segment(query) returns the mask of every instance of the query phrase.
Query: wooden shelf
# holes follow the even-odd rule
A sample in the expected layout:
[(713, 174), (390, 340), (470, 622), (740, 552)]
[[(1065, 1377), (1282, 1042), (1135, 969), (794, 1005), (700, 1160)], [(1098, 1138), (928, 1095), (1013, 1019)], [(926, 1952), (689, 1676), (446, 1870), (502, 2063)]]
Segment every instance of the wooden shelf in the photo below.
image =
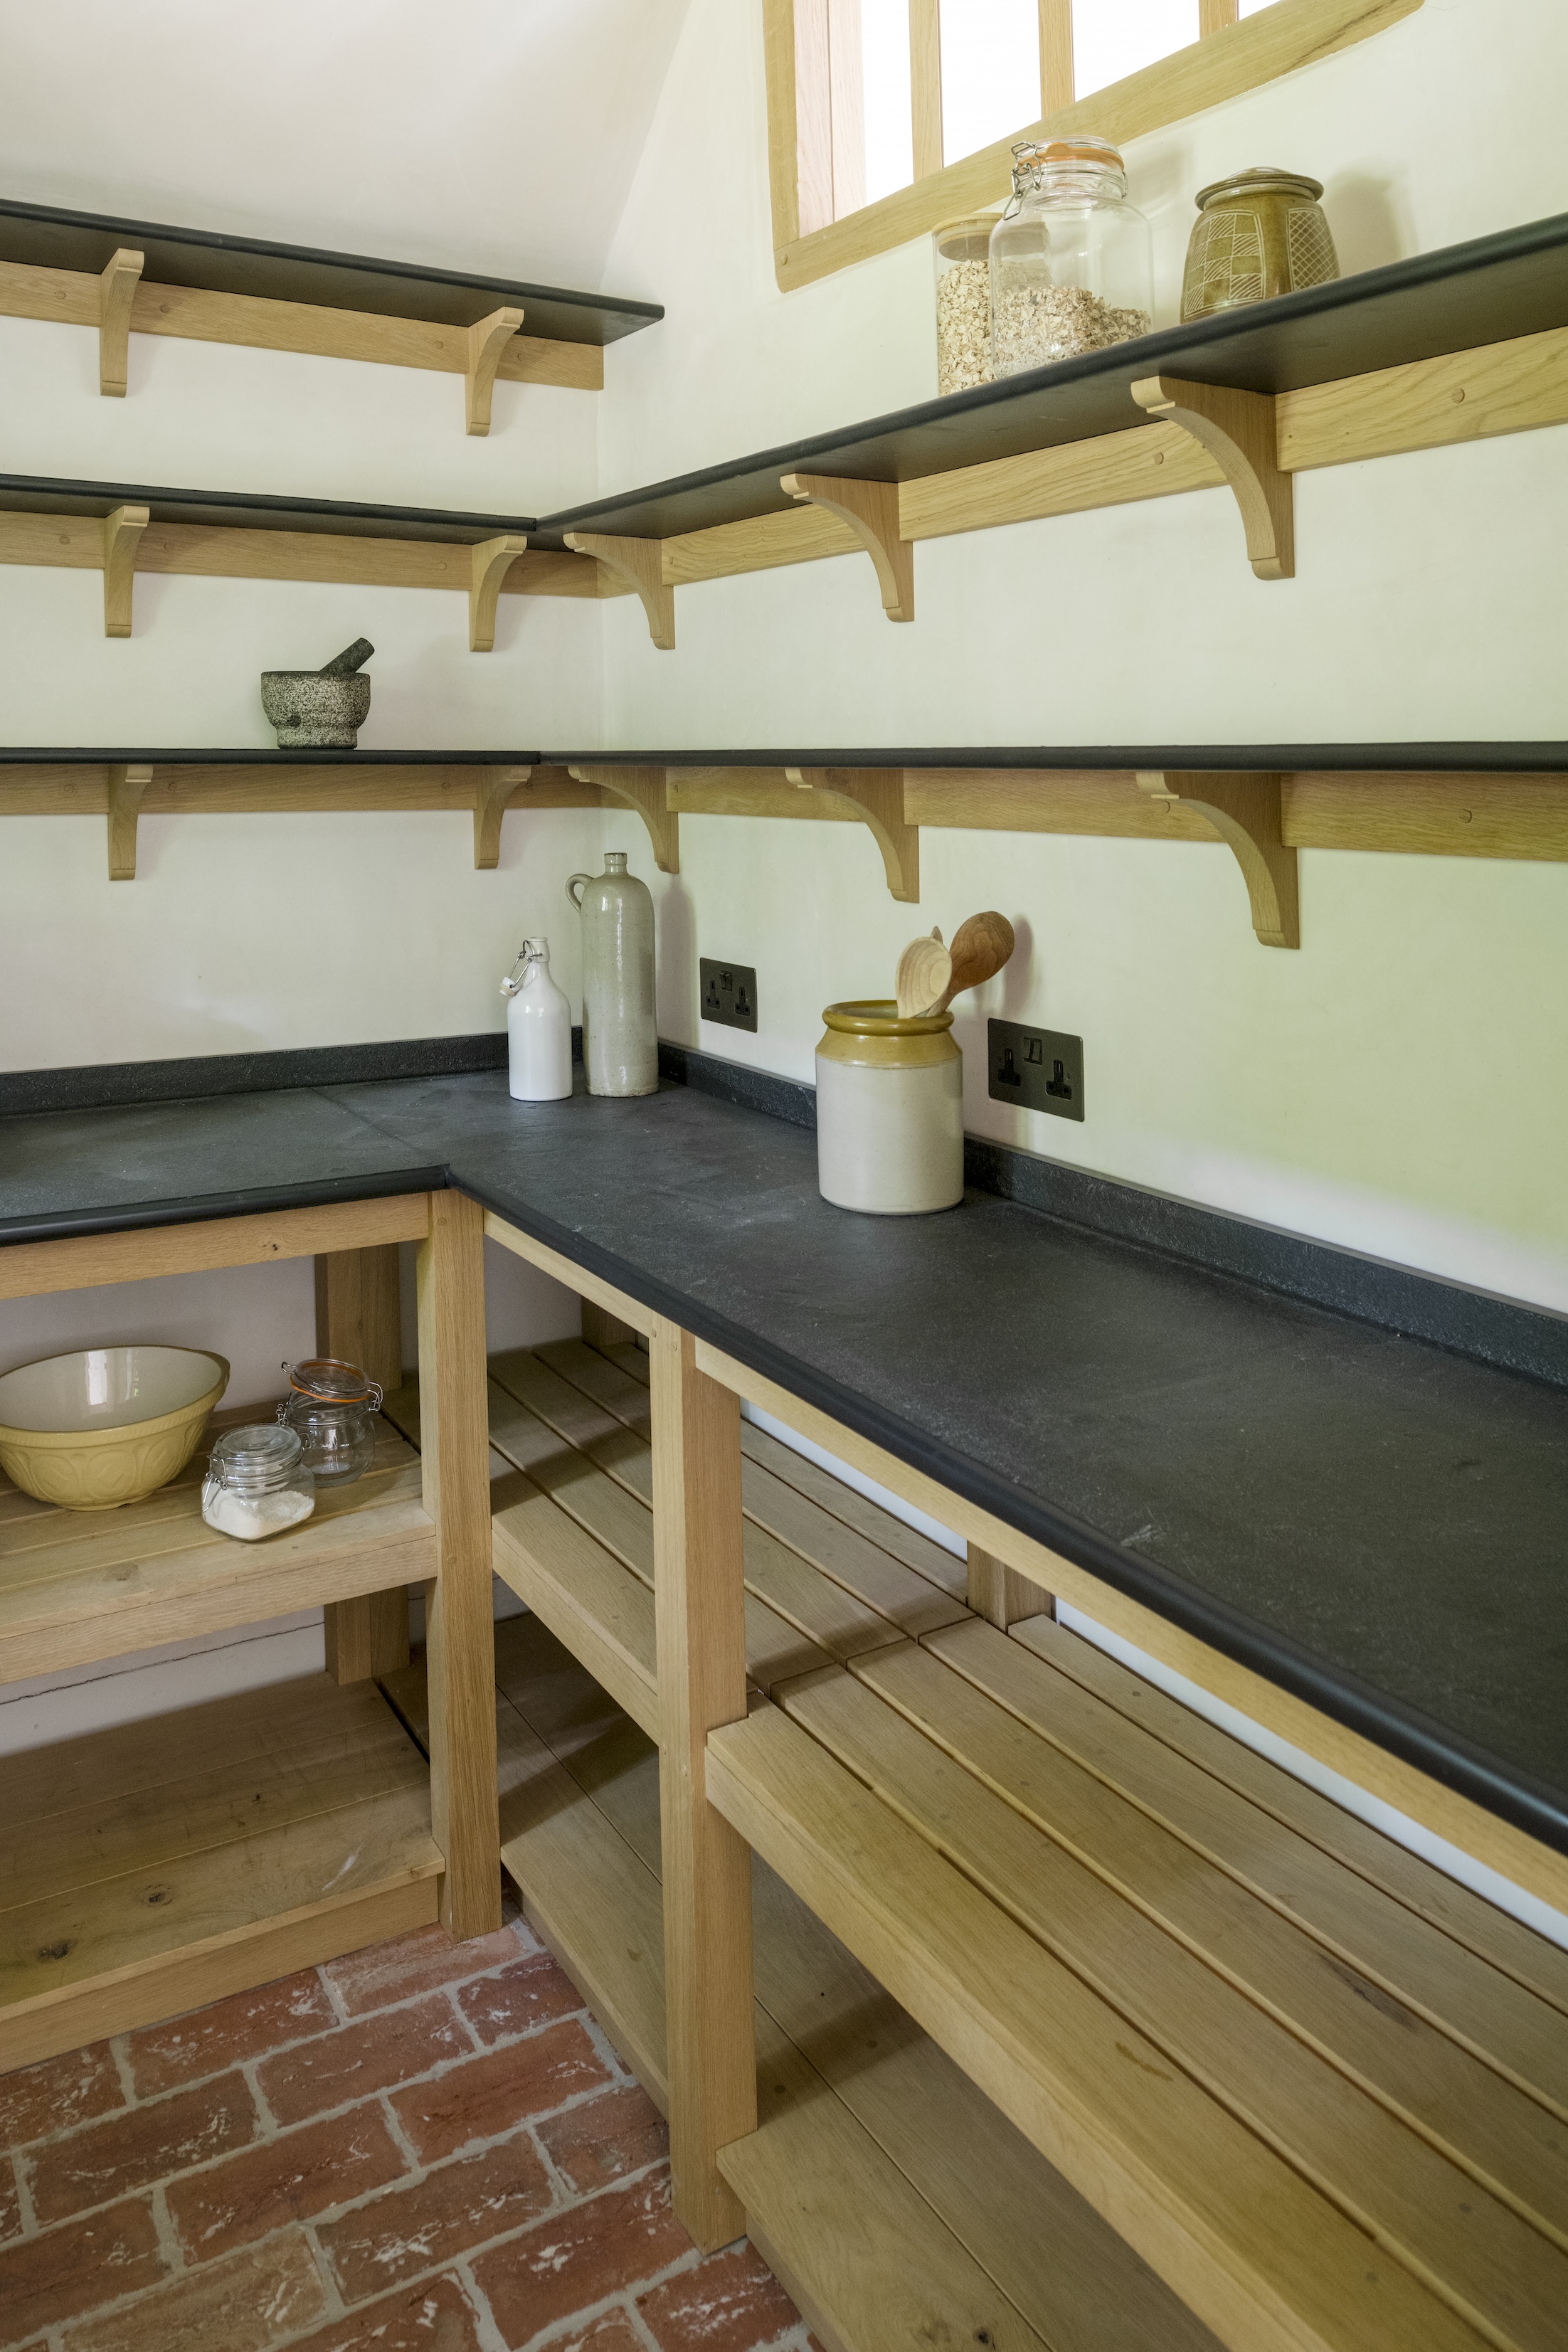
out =
[[(298, 1530), (253, 1546), (215, 1534), (201, 1517), (200, 1491), (207, 1444), (179, 1478), (142, 1502), (104, 1513), (67, 1512), (37, 1502), (0, 1478), (0, 1639), (8, 1679), (18, 1680), (126, 1654), (174, 1640), (428, 1579), (436, 1573), (434, 1527), (423, 1509), (418, 1459), (395, 1428), (381, 1427), (374, 1464), (364, 1477), (339, 1495), (320, 1490), (313, 1517)], [(215, 1418), (214, 1429), (270, 1418), (271, 1407), (228, 1410)]]
[(431, 1837), (427, 1769), (387, 1704), (368, 1683), (340, 1690), (326, 1675), (313, 1675), (0, 1759), (0, 2073), (181, 2011), (435, 1920), (441, 1859)]
[[(1000, 2352), (1038, 2352), (1065, 2341), (1098, 2352), (1147, 2340), (1177, 2352), (1215, 2352), (1210, 2337), (774, 1876), (763, 1868), (755, 1876), (759, 2134), (731, 2155), (745, 2185), (749, 2231), (826, 2343), (848, 2352), (905, 2352), (912, 2342), (991, 2343)], [(658, 1749), (535, 1617), (498, 1626), (503, 1859), (528, 1912), (658, 2105), (668, 2104)], [(388, 1685), (408, 1721), (423, 1720), (422, 1676), (417, 1664)]]
[(112, 396), (127, 394), (129, 334), (148, 333), (436, 370), (465, 377), (467, 430), (489, 432), (490, 388), (496, 379), (601, 390), (604, 346), (663, 318), (661, 306), (395, 261), (338, 254), (184, 227), (0, 200), (0, 313), (97, 328), (100, 341), (100, 391)]
[[(537, 542), (560, 546), (592, 534), (614, 544), (621, 565), (637, 558), (664, 588), (858, 551), (871, 552), (889, 617), (913, 616), (912, 541), (1206, 488), (1228, 488), (1238, 502), (1253, 569), (1271, 580), (1291, 575), (1291, 480), (1300, 471), (1533, 428), (1568, 419), (1568, 215), (1559, 215), (1219, 316), (543, 517)], [(656, 644), (674, 646), (673, 604)]]
[(458, 591), (468, 597), (470, 650), (490, 650), (499, 594), (596, 597), (630, 592), (570, 554), (531, 550), (531, 518), (29, 476), (0, 475), (0, 563), (100, 571), (105, 578), (105, 634), (132, 635), (132, 592), (135, 573), (294, 581)]

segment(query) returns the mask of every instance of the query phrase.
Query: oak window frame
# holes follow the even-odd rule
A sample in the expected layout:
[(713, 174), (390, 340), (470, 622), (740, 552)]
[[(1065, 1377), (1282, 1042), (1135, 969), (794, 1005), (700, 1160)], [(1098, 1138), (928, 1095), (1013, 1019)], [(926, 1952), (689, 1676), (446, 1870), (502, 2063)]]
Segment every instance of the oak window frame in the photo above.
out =
[(939, 0), (910, 0), (911, 107), (915, 176), (911, 184), (868, 204), (864, 201), (864, 123), (858, 0), (763, 0), (773, 227), (776, 283), (786, 292), (929, 233), (944, 221), (999, 203), (1010, 190), (1013, 140), (1095, 133), (1121, 145), (1358, 43), (1415, 12), (1423, 0), (1280, 0), (1241, 20), (1236, 0), (1200, 0), (1200, 39), (1084, 99), (1074, 100), (1071, 0), (1039, 0), (1042, 115), (1005, 138), (949, 165), (942, 163)]

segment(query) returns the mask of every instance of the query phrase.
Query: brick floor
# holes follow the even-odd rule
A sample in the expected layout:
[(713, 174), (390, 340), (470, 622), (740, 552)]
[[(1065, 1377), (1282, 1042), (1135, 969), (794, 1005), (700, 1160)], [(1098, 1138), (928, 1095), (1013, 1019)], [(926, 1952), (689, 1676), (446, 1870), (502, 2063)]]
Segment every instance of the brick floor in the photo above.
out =
[(670, 2210), (664, 2125), (553, 1961), (516, 1919), (496, 1934), (459, 1947), (432, 1927), (182, 2017), (0, 2077), (0, 2352), (805, 2352), (813, 2340), (782, 2289), (746, 2243), (701, 2258)]

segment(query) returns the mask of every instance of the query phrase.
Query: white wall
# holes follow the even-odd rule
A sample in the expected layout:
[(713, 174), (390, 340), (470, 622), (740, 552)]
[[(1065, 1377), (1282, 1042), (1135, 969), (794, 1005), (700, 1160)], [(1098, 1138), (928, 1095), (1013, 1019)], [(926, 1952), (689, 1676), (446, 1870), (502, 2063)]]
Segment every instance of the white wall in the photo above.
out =
[[(1057, 1157), (1542, 1303), (1568, 1309), (1568, 877), (1561, 866), (1302, 852), (1302, 950), (1259, 949), (1230, 853), (1205, 846), (926, 831), (919, 914), (889, 900), (870, 835), (849, 826), (686, 818), (660, 1010), (667, 1034), (807, 1076), (825, 1001), (889, 990), (896, 952), (911, 932), (997, 904), (1019, 929), (1020, 958), (962, 1013), (970, 1128)], [(655, 653), (635, 604), (605, 607), (608, 741), (649, 746), (1561, 737), (1565, 722), (1559, 553), (1568, 521), (1568, 427), (1298, 478), (1298, 579), (1264, 585), (1250, 575), (1229, 493), (1216, 491), (921, 544), (913, 626), (883, 620), (869, 565), (857, 557), (682, 588), (675, 654)], [(760, 9), (692, 0), (608, 267), (617, 284), (657, 276), (668, 327), (628, 346), (617, 394), (601, 410), (600, 481), (605, 493), (934, 394), (931, 263), (924, 240), (784, 297), (772, 277)], [(1194, 189), (1242, 164), (1276, 161), (1319, 175), (1347, 270), (1478, 235), (1568, 206), (1557, 98), (1568, 71), (1568, 17), (1550, 0), (1429, 0), (1393, 31), (1130, 149), (1131, 192), (1154, 222), (1162, 324), (1174, 320)], [(985, 1100), (984, 1017), (998, 1011), (1084, 1034), (1089, 1118), (1079, 1127)], [(695, 958), (706, 951), (757, 965), (762, 1024), (756, 1039), (698, 1024)]]

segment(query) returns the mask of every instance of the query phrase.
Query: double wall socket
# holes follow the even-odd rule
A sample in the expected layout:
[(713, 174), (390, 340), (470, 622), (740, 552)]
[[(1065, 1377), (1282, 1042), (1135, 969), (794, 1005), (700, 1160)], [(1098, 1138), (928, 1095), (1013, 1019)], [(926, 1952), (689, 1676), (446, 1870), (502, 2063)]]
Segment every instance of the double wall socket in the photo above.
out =
[(755, 969), (704, 957), (700, 960), (700, 1012), (702, 1020), (754, 1033), (757, 1029), (757, 992)]
[(1084, 1062), (1082, 1038), (994, 1018), (988, 1022), (988, 1090), (990, 1097), (1079, 1122), (1085, 1118)]

